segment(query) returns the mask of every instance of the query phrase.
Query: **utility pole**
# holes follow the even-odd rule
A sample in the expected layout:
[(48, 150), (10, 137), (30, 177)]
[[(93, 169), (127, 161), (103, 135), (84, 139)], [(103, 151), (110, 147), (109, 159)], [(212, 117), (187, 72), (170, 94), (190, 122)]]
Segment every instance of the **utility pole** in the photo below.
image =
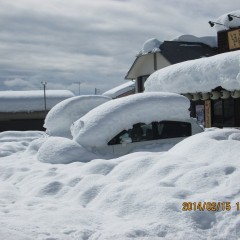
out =
[(95, 95), (97, 95), (98, 94), (100, 90), (96, 88), (95, 89)]
[(81, 91), (80, 87), (81, 83), (80, 81), (74, 83), (79, 85), (79, 96), (80, 94), (80, 89)]
[(43, 84), (44, 94), (44, 101), (45, 113), (45, 117), (47, 115), (47, 111), (46, 102), (46, 88), (47, 82), (41, 82), (42, 86)]

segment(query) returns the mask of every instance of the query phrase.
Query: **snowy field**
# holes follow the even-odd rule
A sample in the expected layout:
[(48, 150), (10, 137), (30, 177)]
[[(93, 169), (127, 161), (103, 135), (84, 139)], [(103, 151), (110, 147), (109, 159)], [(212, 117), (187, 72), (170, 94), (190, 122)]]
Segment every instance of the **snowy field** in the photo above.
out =
[[(212, 129), (212, 130), (192, 136), (172, 147), (166, 146), (155, 148), (149, 148), (112, 160), (96, 159), (86, 163), (76, 162), (68, 164), (55, 164), (43, 163), (37, 160), (37, 152), (38, 144), (30, 144), (34, 141), (39, 143), (47, 137), (44, 132), (10, 132), (0, 133), (0, 190), (1, 194), (0, 203), (0, 233), (1, 239), (14, 239), (18, 240), (35, 239), (84, 239), (168, 239), (238, 239), (240, 226), (240, 211), (238, 211), (236, 203), (240, 200), (240, 185), (238, 185), (240, 176), (240, 131), (235, 129), (221, 130)], [(183, 211), (183, 202), (231, 202), (231, 211), (220, 209), (216, 211), (198, 211)]]

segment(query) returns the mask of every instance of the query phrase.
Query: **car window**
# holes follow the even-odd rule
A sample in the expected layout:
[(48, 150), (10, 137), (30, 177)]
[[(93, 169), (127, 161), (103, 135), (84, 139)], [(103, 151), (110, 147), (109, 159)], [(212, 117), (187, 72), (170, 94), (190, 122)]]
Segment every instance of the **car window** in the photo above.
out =
[(117, 135), (111, 140), (108, 142), (108, 145), (112, 145), (121, 144), (124, 140), (125, 139), (128, 137), (129, 137), (129, 132), (126, 130), (124, 130)]
[(108, 142), (108, 145), (113, 145), (120, 144), (126, 142), (139, 142), (144, 141), (153, 140), (153, 130), (152, 123), (150, 124), (140, 123), (136, 123), (138, 124), (134, 124), (132, 128), (128, 130), (124, 130), (113, 138), (113, 139)]
[(191, 136), (191, 124), (187, 122), (171, 121), (162, 121), (160, 122), (159, 122), (157, 127), (158, 129), (158, 135), (160, 139), (169, 138), (173, 138), (182, 137)]
[(111, 140), (108, 143), (108, 145), (115, 145), (125, 143), (137, 142), (154, 140), (158, 139), (173, 138), (191, 136), (191, 124), (187, 122), (173, 121), (163, 121), (159, 122), (153, 122), (149, 124), (141, 123), (134, 124), (132, 128), (127, 130), (124, 130), (117, 135)]
[(130, 131), (130, 136), (132, 140), (132, 142), (137, 142), (144, 141), (153, 140), (153, 127), (152, 123), (148, 124), (142, 123), (136, 123), (138, 124), (134, 124), (132, 129)]

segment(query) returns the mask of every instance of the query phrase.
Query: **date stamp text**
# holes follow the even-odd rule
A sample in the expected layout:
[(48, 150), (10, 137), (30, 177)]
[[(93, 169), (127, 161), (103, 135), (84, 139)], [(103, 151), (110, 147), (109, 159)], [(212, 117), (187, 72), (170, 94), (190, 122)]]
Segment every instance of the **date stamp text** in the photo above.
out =
[(183, 202), (182, 205), (182, 211), (229, 211), (233, 210), (240, 211), (240, 202), (233, 203), (229, 202)]

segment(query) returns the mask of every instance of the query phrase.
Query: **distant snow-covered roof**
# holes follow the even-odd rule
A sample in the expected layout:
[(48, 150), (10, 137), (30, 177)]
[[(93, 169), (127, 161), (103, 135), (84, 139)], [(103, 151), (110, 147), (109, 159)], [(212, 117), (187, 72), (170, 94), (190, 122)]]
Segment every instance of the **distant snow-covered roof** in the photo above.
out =
[[(169, 41), (187, 42), (196, 43), (203, 43), (211, 47), (217, 47), (217, 37), (213, 36), (209, 36), (197, 37), (193, 35), (181, 35)], [(152, 39), (149, 39), (145, 42), (144, 43), (142, 48), (138, 55), (144, 55), (150, 53), (156, 52), (160, 52), (161, 50), (161, 46), (163, 42), (162, 42), (155, 38), (150, 38)]]
[(217, 37), (215, 36), (209, 36), (197, 37), (193, 35), (183, 35), (179, 36), (171, 40), (172, 41), (186, 42), (190, 42), (203, 43), (211, 47), (217, 47)]
[(84, 95), (82, 96), (76, 96), (62, 101), (54, 106), (49, 112), (46, 117), (44, 125), (48, 134), (52, 136), (71, 137), (70, 126), (74, 122), (84, 115), (92, 109), (112, 99), (106, 96), (94, 95)]
[(142, 48), (140, 52), (139, 51), (139, 55), (142, 55), (153, 52), (157, 52), (160, 51), (160, 45), (163, 43), (161, 42), (157, 39), (156, 38), (152, 38), (150, 39), (149, 39), (145, 42), (144, 43)]
[[(226, 13), (219, 17), (216, 21), (218, 23), (223, 24), (223, 25), (215, 24), (214, 26), (217, 31), (221, 31), (231, 29), (229, 28), (233, 28), (240, 27), (240, 18), (236, 18), (239, 17), (240, 17), (240, 10), (236, 10), (234, 11), (233, 11)], [(233, 17), (233, 20), (231, 21), (229, 21), (228, 16), (228, 14), (231, 14), (238, 17)], [(224, 24), (226, 26), (223, 26)]]
[(167, 92), (183, 93), (192, 92), (207, 92), (219, 86), (229, 90), (240, 89), (240, 50), (237, 51), (226, 53), (216, 55), (211, 57), (188, 61), (172, 65), (154, 72), (147, 80), (145, 83), (145, 91), (148, 92), (156, 92), (154, 91)]
[(73, 138), (76, 141), (81, 145), (85, 147), (99, 147), (106, 146), (111, 139), (123, 130), (132, 128), (132, 125), (139, 122), (148, 123), (155, 121), (179, 119), (189, 119), (189, 112), (188, 110), (190, 103), (188, 99), (180, 95), (172, 93), (139, 93), (110, 101), (109, 101), (93, 109), (77, 121), (71, 126), (71, 130)]
[[(43, 111), (45, 110), (44, 99), (44, 91), (42, 90), (35, 90), (30, 91), (0, 91), (0, 112), (26, 112), (39, 111)], [(74, 95), (71, 91), (67, 90), (46, 90), (46, 104), (47, 110), (49, 110), (55, 105), (63, 100), (64, 100), (70, 97), (73, 97)]]
[(103, 93), (104, 96), (109, 96), (107, 97), (115, 98), (134, 89), (135, 87), (135, 82), (129, 81), (125, 83), (109, 90)]

